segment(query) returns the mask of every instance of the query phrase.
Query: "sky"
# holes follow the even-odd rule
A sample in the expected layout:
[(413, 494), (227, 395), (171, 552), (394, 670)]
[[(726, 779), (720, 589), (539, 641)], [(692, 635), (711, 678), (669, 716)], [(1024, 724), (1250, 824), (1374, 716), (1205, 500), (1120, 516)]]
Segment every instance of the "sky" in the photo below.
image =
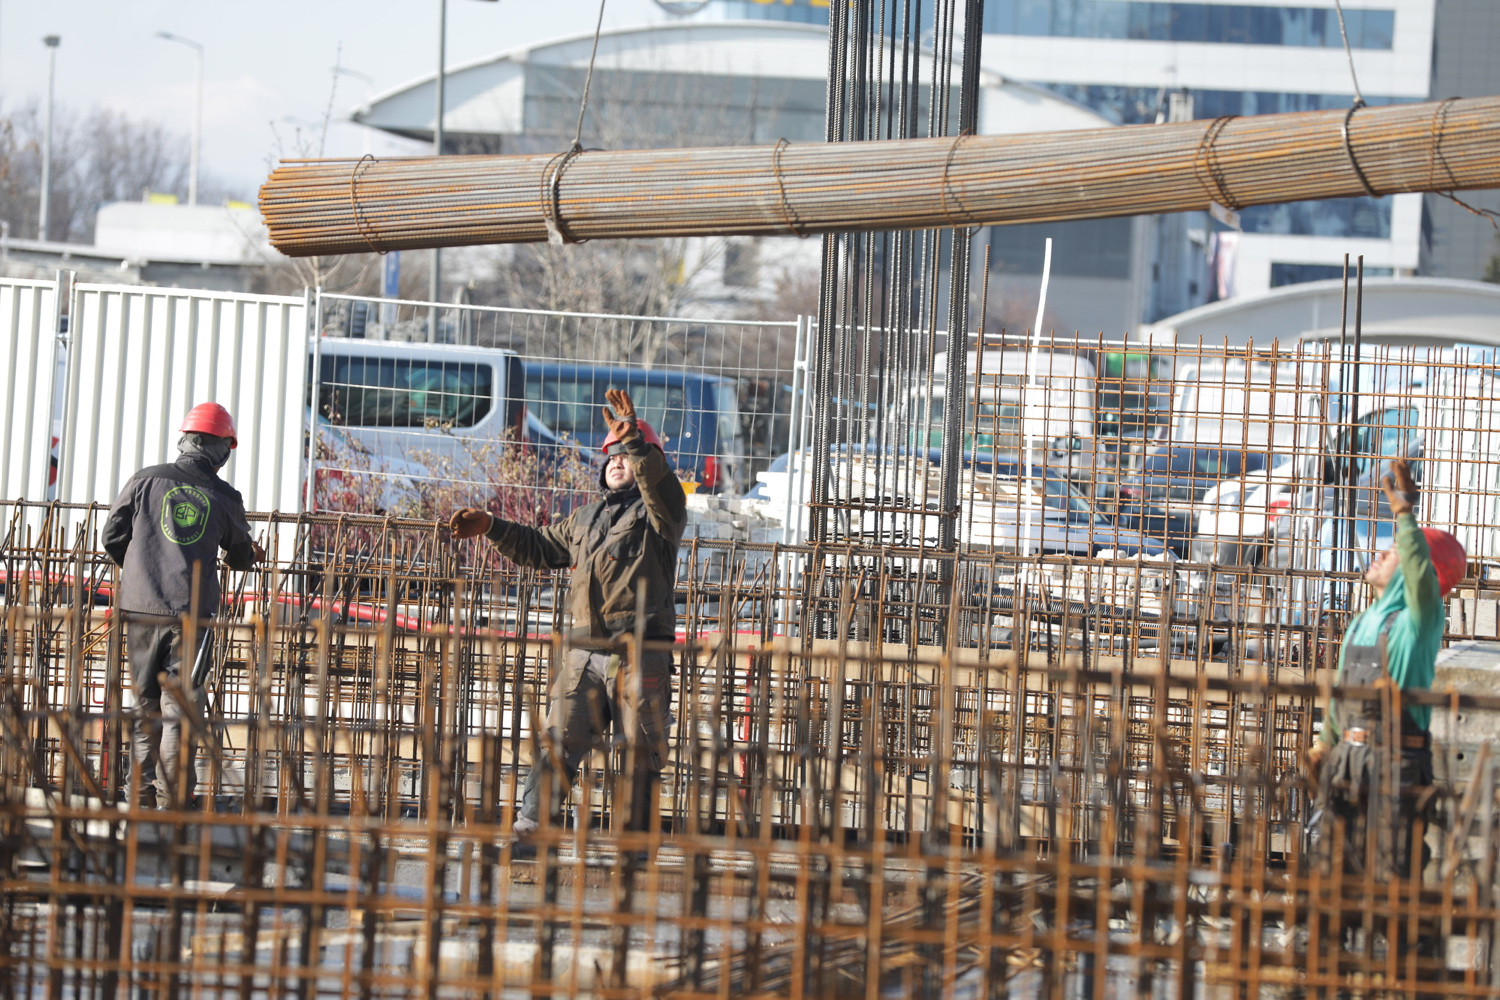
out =
[[(344, 74), (333, 93), (333, 121), (324, 141), (324, 156), (360, 155), (368, 150), (378, 155), (424, 152), (416, 143), (375, 134), (342, 119), (367, 98), (432, 73), (437, 63), (439, 0), (0, 0), (0, 108), (44, 99), (47, 76), (46, 35), (57, 34), (56, 102), (78, 113), (100, 106), (161, 123), (186, 137), (191, 129), (196, 55), (189, 47), (155, 37), (160, 30), (189, 38), (206, 46), (202, 154), (203, 170), (225, 180), (240, 199), (253, 200), (273, 154), (315, 148), (331, 93), (335, 63), (373, 78), (373, 83)], [(450, 67), (538, 41), (591, 32), (599, 11), (597, 0), (448, 0), (447, 62)], [(606, 0), (605, 28), (667, 19), (652, 0)]]

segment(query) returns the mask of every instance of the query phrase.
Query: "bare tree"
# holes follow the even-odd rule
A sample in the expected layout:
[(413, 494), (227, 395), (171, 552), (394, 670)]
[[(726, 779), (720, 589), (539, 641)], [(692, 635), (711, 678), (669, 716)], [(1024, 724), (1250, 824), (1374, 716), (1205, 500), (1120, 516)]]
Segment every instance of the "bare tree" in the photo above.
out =
[[(113, 201), (138, 200), (146, 191), (186, 196), (189, 146), (182, 136), (155, 122), (136, 120), (117, 110), (95, 109), (82, 116), (63, 106), (54, 113), (52, 187), (48, 239), (86, 244), (93, 242), (95, 215), (100, 206)], [(38, 235), (43, 118), (35, 101), (0, 114), (0, 217), (9, 223), (12, 236), (29, 238)], [(200, 200), (210, 203), (230, 195), (227, 185), (210, 175), (200, 181)]]
[[(378, 294), (379, 255), (373, 253), (293, 258), (270, 250), (265, 253), (265, 265), (254, 291), (275, 294), (295, 294), (309, 287), (350, 294)], [(340, 78), (341, 42), (336, 50), (328, 97), (318, 122), (294, 125), (291, 133), (286, 133), (274, 121), (269, 124), (274, 143), (266, 158), (267, 173), (271, 171), (278, 161), (288, 159), (321, 159), (325, 154), (327, 136), (332, 120)], [(403, 278), (402, 296), (406, 297), (406, 282)]]

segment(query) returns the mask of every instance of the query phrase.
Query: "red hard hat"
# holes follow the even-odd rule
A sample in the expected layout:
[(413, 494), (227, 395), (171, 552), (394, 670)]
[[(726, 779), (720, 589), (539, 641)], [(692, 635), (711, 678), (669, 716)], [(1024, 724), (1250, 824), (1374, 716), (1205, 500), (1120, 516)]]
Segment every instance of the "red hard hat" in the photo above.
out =
[[(652, 427), (643, 420), (637, 419), (636, 425), (644, 441), (650, 445), (654, 445), (660, 450), (664, 451), (663, 443)], [(606, 455), (610, 455), (609, 448), (620, 440), (612, 429), (601, 445), (601, 449)]]
[(1422, 528), (1429, 548), (1430, 557), (1438, 579), (1441, 593), (1447, 595), (1467, 574), (1467, 555), (1461, 543), (1450, 533), (1432, 528)]
[(231, 448), (237, 448), (237, 437), (234, 421), (229, 411), (219, 404), (211, 402), (197, 404), (187, 414), (180, 428), (180, 432), (199, 432), (230, 439)]

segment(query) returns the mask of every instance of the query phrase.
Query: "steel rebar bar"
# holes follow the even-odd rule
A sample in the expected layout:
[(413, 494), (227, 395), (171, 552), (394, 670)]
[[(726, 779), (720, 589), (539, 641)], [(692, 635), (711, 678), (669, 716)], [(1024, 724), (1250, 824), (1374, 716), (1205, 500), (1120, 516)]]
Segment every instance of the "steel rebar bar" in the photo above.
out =
[(282, 161), (261, 189), (260, 204), (274, 247), (293, 256), (522, 242), (722, 235), (802, 235), (831, 232), (937, 228), (1123, 216), (1354, 196), (1500, 187), (1500, 96), (1342, 111), (1325, 111), (1015, 136), (977, 136), (752, 147), (582, 152), (548, 155)]

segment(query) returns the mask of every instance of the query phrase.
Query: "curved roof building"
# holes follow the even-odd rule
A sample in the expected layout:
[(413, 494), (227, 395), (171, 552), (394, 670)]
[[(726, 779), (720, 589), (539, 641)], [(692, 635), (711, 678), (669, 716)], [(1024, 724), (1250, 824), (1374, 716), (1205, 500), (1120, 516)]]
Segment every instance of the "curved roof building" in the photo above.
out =
[[(824, 142), (828, 52), (827, 25), (771, 20), (698, 19), (607, 31), (601, 37), (583, 132), (585, 147), (621, 148), (772, 144), (783, 138), (795, 143)], [(454, 153), (529, 153), (566, 150), (573, 141), (593, 37), (585, 34), (518, 48), (448, 69), (445, 85), (444, 150)], [(990, 305), (1011, 317), (1034, 314), (1044, 236), (1056, 240), (1049, 314), (1057, 329), (1122, 337), (1140, 313), (1133, 249), (1140, 223), (1130, 218), (985, 229), (976, 240), (991, 245)], [(983, 69), (978, 116), (983, 135), (1108, 127), (1111, 121), (1068, 97)], [(706, 296), (732, 310), (736, 301), (772, 297), (768, 276), (779, 270), (818, 273), (818, 241), (731, 239), (723, 256), (724, 275)], [(431, 142), (435, 111), (435, 75), (428, 75), (374, 97), (353, 112), (355, 122), (415, 140)], [(919, 106), (911, 111), (926, 119), (931, 87), (919, 88)], [(921, 78), (933, 78), (931, 58), (922, 58)], [(951, 112), (957, 115), (957, 70)]]
[[(828, 46), (826, 27), (771, 21), (703, 22), (695, 21), (606, 31), (601, 37), (584, 132), (585, 144), (624, 147), (774, 143), (781, 137), (793, 142), (823, 142)], [(445, 149), (454, 152), (526, 152), (565, 147), (573, 140), (593, 36), (582, 35), (519, 48), (448, 69), (445, 85)], [(979, 112), (981, 134), (996, 134), (1104, 127), (1111, 123), (1082, 105), (1039, 88), (984, 71)], [(356, 122), (413, 139), (432, 141), (435, 112), (435, 73), (372, 98), (352, 115)], [(931, 63), (925, 59), (921, 75), (931, 78)]]

